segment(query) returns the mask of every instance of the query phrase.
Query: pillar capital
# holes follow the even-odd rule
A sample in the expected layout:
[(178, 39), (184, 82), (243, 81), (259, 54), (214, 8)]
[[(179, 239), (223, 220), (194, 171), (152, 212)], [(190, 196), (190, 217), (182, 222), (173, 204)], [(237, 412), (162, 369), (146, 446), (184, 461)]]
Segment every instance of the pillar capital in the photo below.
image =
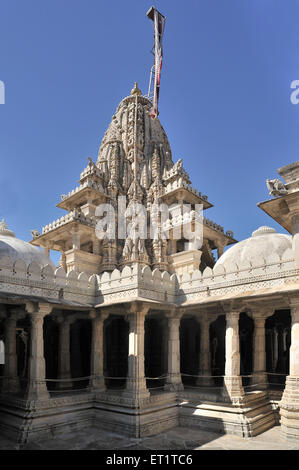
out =
[(130, 306), (125, 316), (126, 321), (130, 322), (138, 316), (138, 318), (142, 318), (144, 319), (148, 312), (150, 308), (149, 305), (145, 304), (141, 302), (135, 302), (130, 305)]
[(131, 304), (129, 311), (129, 313), (140, 313), (144, 315), (146, 315), (150, 309), (150, 307), (148, 304), (141, 302), (135, 302)]
[(5, 305), (0, 305), (0, 318), (5, 318), (7, 313), (7, 307), (6, 309)]
[(45, 316), (51, 313), (53, 309), (53, 305), (52, 305), (48, 303), (39, 303), (38, 306), (38, 313), (43, 316)]
[(17, 308), (12, 308), (8, 313), (6, 319), (6, 321), (12, 321), (16, 322), (19, 318), (20, 313), (21, 313), (19, 309)]
[(25, 305), (26, 312), (31, 316), (37, 315), (35, 316), (43, 317), (51, 313), (53, 309), (54, 306), (48, 303), (39, 302), (39, 303), (28, 301)]
[(214, 321), (214, 317), (213, 315), (208, 313), (209, 312), (202, 312), (196, 317), (196, 321), (201, 325), (207, 324), (209, 325)]
[(254, 327), (260, 329), (260, 328), (264, 328), (266, 319), (268, 317), (264, 316), (255, 316), (253, 317), (254, 323)]
[(227, 311), (225, 315), (226, 317), (227, 326), (231, 326), (233, 327), (238, 326), (239, 316), (240, 315), (239, 311), (229, 311), (228, 313)]
[(89, 318), (92, 320), (105, 322), (104, 321), (109, 317), (110, 313), (108, 310), (104, 309), (99, 310), (93, 309), (91, 309), (89, 313)]
[(241, 313), (242, 311), (246, 309), (243, 302), (237, 301), (222, 301), (221, 304), (223, 311), (226, 315), (229, 314), (233, 315), (237, 315)]
[(185, 313), (185, 309), (181, 309), (178, 307), (174, 307), (164, 313), (164, 314), (167, 319), (176, 319), (180, 320), (184, 314)]
[(291, 314), (292, 320), (292, 324), (297, 323), (299, 322), (299, 306), (295, 306), (297, 307), (291, 307)]
[(290, 294), (286, 296), (285, 299), (288, 305), (291, 309), (295, 308), (299, 308), (299, 294)]
[(68, 326), (76, 322), (77, 318), (74, 316), (67, 315), (63, 315), (63, 313), (56, 315), (55, 318), (58, 324), (61, 325), (68, 325)]

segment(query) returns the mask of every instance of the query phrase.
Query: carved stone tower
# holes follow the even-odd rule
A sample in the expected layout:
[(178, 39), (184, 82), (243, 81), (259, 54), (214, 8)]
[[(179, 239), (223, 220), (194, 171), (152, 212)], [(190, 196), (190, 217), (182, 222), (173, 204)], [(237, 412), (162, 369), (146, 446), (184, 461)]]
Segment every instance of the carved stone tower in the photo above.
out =
[[(89, 274), (112, 270), (137, 263), (164, 270), (181, 273), (208, 266), (212, 267), (214, 263), (213, 249), (217, 249), (220, 255), (225, 246), (235, 241), (231, 232), (225, 233), (221, 227), (203, 217), (203, 240), (200, 246), (196, 246), (181, 235), (174, 237), (175, 226), (194, 222), (196, 204), (201, 204), (204, 210), (212, 206), (204, 195), (192, 187), (189, 176), (183, 167), (181, 158), (177, 163), (173, 164), (171, 149), (165, 132), (158, 118), (153, 119), (150, 115), (152, 104), (147, 97), (143, 97), (136, 83), (130, 95), (122, 100), (115, 113), (101, 143), (96, 164), (89, 157), (89, 163), (80, 176), (80, 186), (66, 195), (61, 195), (61, 201), (57, 206), (68, 211), (67, 215), (43, 228), (42, 234), (34, 233), (33, 244), (43, 246), (47, 252), (50, 248), (62, 252), (60, 264), (67, 270), (84, 271)], [(113, 223), (115, 227), (115, 237), (98, 237), (95, 229), (98, 221), (97, 207), (103, 203), (108, 204), (114, 208)], [(146, 224), (146, 229), (141, 237), (140, 228), (136, 226), (136, 217), (141, 206), (144, 208), (143, 214)], [(161, 203), (170, 208), (166, 220), (161, 220), (160, 208)], [(155, 213), (154, 221), (155, 237), (150, 232), (150, 221)], [(124, 215), (126, 223), (125, 231), (120, 237), (120, 228)], [(189, 213), (183, 213), (183, 204), (189, 204)], [(161, 236), (166, 225), (169, 237)], [(123, 207), (120, 211), (119, 206), (121, 196)]]

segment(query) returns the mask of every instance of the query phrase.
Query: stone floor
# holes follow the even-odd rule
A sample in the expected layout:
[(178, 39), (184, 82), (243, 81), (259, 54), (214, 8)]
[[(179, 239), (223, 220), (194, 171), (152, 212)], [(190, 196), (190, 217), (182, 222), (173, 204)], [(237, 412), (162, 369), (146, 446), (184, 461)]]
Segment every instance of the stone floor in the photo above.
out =
[(281, 437), (279, 425), (256, 437), (250, 438), (244, 438), (232, 435), (221, 435), (214, 433), (190, 428), (178, 427), (166, 432), (154, 436), (138, 439), (131, 439), (112, 433), (100, 430), (92, 427), (85, 430), (70, 433), (37, 442), (29, 443), (25, 445), (18, 445), (0, 436), (0, 450), (17, 450), (21, 449), (28, 450), (192, 450), (299, 450), (299, 444), (287, 442)]

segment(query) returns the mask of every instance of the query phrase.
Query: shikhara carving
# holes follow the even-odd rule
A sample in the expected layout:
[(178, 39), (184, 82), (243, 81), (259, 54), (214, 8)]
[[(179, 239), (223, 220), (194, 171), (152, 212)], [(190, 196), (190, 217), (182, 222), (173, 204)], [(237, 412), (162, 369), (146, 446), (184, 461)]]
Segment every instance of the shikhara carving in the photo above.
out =
[[(100, 146), (96, 163), (88, 156), (88, 164), (80, 176), (80, 186), (66, 194), (62, 194), (58, 207), (68, 211), (66, 215), (44, 227), (41, 234), (36, 230), (32, 231), (33, 244), (61, 251), (61, 265), (68, 270), (86, 271), (90, 274), (111, 271), (136, 263), (167, 271), (171, 273), (175, 271), (172, 256), (178, 252), (180, 244), (186, 246), (186, 239), (192, 241), (194, 250), (201, 248), (203, 236), (205, 245), (201, 258), (201, 267), (212, 266), (214, 262), (211, 250), (218, 246), (219, 239), (223, 247), (233, 242), (233, 233), (229, 231), (225, 233), (222, 227), (202, 216), (200, 222), (210, 230), (200, 229), (200, 233), (191, 238), (184, 229), (188, 226), (189, 233), (197, 234), (197, 206), (202, 205), (203, 209), (211, 207), (207, 197), (192, 187), (188, 173), (184, 170), (181, 158), (174, 164), (168, 138), (158, 118), (152, 119), (150, 115), (151, 102), (143, 96), (136, 83), (130, 95), (121, 101), (104, 136)], [(152, 221), (151, 214), (157, 212), (154, 227), (134, 228), (137, 219), (138, 205), (144, 207), (145, 223)], [(105, 235), (104, 226), (98, 229), (100, 220), (106, 223), (103, 212), (108, 211), (110, 205), (110, 223), (113, 230)], [(170, 208), (167, 220), (158, 210), (164, 205)], [(120, 212), (118, 206), (120, 198), (125, 199)], [(126, 219), (126, 227), (122, 231), (124, 215)], [(189, 209), (186, 214), (184, 208), (188, 205)]]

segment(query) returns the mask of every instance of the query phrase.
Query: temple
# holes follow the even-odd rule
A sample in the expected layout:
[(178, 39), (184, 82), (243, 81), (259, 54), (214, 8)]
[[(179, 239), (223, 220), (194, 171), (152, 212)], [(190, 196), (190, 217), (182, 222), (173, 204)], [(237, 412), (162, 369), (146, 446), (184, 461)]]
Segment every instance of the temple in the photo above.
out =
[[(277, 179), (266, 181), (272, 198), (257, 205), (290, 234), (282, 234), (267, 226), (257, 228), (247, 240), (237, 242), (232, 231), (223, 228), (203, 215), (212, 206), (207, 197), (193, 187), (180, 159), (174, 164), (168, 139), (159, 119), (150, 117), (151, 102), (135, 84), (131, 93), (121, 101), (102, 140), (96, 163), (90, 157), (79, 178), (79, 186), (61, 197), (57, 206), (66, 212), (61, 218), (32, 233), (31, 243), (19, 240), (3, 220), (0, 225), (0, 338), (5, 350), (4, 364), (0, 366), (0, 431), (18, 442), (26, 442), (93, 425), (135, 437), (148, 436), (179, 425), (244, 436), (254, 436), (278, 424), (285, 439), (299, 440), (299, 161), (278, 170), (285, 183)], [(59, 266), (54, 266), (49, 257), (51, 249), (60, 252)]]

